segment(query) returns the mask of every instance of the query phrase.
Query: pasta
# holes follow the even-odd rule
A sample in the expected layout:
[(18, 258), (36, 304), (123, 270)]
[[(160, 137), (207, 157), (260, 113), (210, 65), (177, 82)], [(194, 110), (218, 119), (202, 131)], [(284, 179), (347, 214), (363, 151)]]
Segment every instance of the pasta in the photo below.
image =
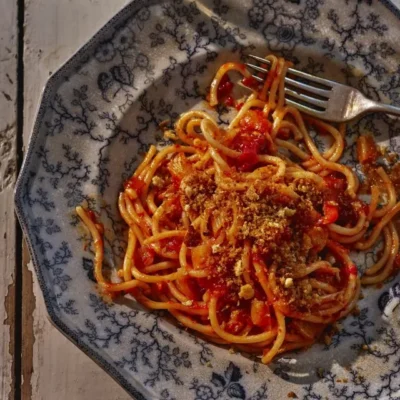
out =
[[(384, 282), (398, 267), (399, 238), (393, 221), (400, 209), (393, 179), (377, 162), (379, 153), (370, 136), (360, 136), (357, 146), (358, 156), (369, 182), (361, 186), (355, 172), (339, 162), (345, 146), (343, 124), (336, 126), (301, 114), (297, 109), (285, 105), (284, 88), (288, 61), (269, 55), (270, 69), (265, 81), (259, 85), (241, 63), (226, 63), (219, 69), (211, 85), (209, 102), (212, 107), (222, 102), (238, 110), (228, 127), (220, 127), (208, 113), (201, 111), (187, 111), (176, 121), (174, 130), (164, 133), (176, 143), (158, 151), (153, 145), (118, 197), (119, 210), (128, 227), (128, 243), (123, 264), (118, 272), (121, 282), (109, 282), (103, 275), (103, 228), (92, 211), (77, 206), (77, 213), (92, 235), (95, 252), (95, 276), (102, 294), (129, 293), (148, 309), (168, 310), (177, 321), (211, 341), (261, 355), (263, 363), (268, 363), (281, 352), (308, 347), (320, 338), (327, 327), (351, 312), (359, 299), (361, 284), (370, 285)], [(350, 250), (366, 251), (382, 239), (384, 246), (377, 262), (361, 276), (349, 255)], [(235, 70), (243, 75), (243, 83), (252, 89), (252, 94), (243, 102), (237, 102), (231, 95), (232, 85), (227, 72)], [(333, 144), (324, 152), (320, 151), (309, 133), (310, 127), (330, 137)], [(371, 198), (370, 205), (363, 202), (359, 196), (366, 186)], [(379, 205), (383, 198), (387, 199), (385, 206)]]

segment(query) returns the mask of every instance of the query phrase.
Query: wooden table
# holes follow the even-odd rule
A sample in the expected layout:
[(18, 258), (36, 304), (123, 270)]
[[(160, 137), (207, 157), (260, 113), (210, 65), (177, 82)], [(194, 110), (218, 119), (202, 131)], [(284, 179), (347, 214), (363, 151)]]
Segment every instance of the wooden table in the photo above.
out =
[[(0, 147), (0, 236), (3, 240), (0, 244), (0, 264), (3, 270), (0, 276), (0, 302), (5, 306), (0, 308), (0, 399), (67, 400), (126, 400), (130, 398), (120, 386), (68, 340), (49, 322), (40, 290), (13, 211), (13, 186), (29, 139), (42, 89), (49, 75), (63, 63), (119, 9), (129, 0), (0, 0)], [(400, 0), (394, 0), (395, 5), (400, 6)]]
[(50, 322), (47, 316), (42, 295), (13, 212), (13, 187), (31, 132), (41, 93), (47, 79), (63, 63), (129, 0), (0, 0), (0, 147), (0, 237), (5, 238), (0, 244), (0, 260), (3, 270), (0, 276), (0, 302), (5, 306), (0, 308), (0, 399), (67, 400), (127, 400), (131, 397), (99, 367), (63, 336)]

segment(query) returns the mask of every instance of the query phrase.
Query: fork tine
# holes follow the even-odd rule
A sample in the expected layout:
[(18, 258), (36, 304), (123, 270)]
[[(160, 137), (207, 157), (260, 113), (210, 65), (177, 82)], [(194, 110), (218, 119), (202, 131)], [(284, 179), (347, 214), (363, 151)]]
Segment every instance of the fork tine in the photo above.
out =
[(317, 117), (319, 117), (325, 113), (322, 111), (318, 111), (316, 110), (303, 105), (292, 100), (287, 98), (285, 98), (285, 102), (290, 105), (307, 114), (310, 115)]
[(269, 66), (270, 62), (270, 61), (264, 58), (260, 57), (250, 54), (248, 54), (247, 57), (251, 58), (259, 62), (264, 64), (268, 64)]
[(337, 84), (336, 82), (326, 79), (315, 76), (295, 69), (289, 68), (287, 71), (293, 75), (306, 79), (310, 81), (324, 86), (330, 89)]
[(296, 92), (288, 88), (285, 88), (285, 93), (293, 97), (303, 101), (311, 105), (314, 105), (324, 109), (328, 108), (327, 107), (327, 101), (321, 100), (302, 94)]
[[(321, 85), (328, 87), (326, 88), (331, 88), (337, 84), (336, 82), (326, 79), (315, 76), (298, 70), (292, 68), (288, 68), (288, 73), (308, 80), (311, 82), (317, 83)], [(250, 54), (246, 56), (250, 58), (251, 58), (261, 63), (270, 65), (270, 61), (261, 57), (256, 56), (251, 54)]]
[(253, 78), (259, 82), (263, 83), (264, 81), (265, 83), (265, 79), (257, 76), (256, 75), (252, 75)]
[(245, 63), (246, 66), (259, 72), (266, 73), (270, 72), (269, 71), (269, 70), (263, 68), (253, 64), (247, 63)]
[[(286, 76), (285, 78), (285, 82), (299, 89), (301, 89), (310, 93), (316, 94), (320, 96), (324, 97), (328, 99), (329, 97), (329, 90), (320, 89), (313, 86), (302, 83), (295, 80)], [(247, 67), (259, 72), (261, 72), (267, 74), (269, 71), (266, 69), (254, 64), (246, 63), (245, 64)], [(252, 76), (257, 79), (260, 83), (263, 79), (255, 75)]]
[(290, 78), (286, 77), (285, 80), (286, 83), (292, 86), (310, 93), (312, 93), (328, 99), (329, 97), (330, 91), (328, 90), (320, 89), (313, 86), (302, 83)]

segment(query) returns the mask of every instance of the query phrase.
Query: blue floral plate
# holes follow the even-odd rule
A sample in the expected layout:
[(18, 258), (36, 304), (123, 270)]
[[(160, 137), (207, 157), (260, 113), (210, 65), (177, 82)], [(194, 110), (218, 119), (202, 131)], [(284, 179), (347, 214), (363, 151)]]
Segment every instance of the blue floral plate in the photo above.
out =
[[(300, 398), (312, 400), (327, 399), (400, 399), (400, 342), (399, 311), (400, 287), (398, 277), (381, 288), (364, 290), (365, 298), (359, 302), (360, 313), (345, 320), (341, 330), (328, 345), (317, 345), (308, 351), (285, 355), (268, 366), (260, 364), (258, 360), (228, 351), (206, 342), (177, 327), (162, 315), (147, 312), (129, 298), (107, 305), (98, 296), (93, 279), (91, 246), (84, 250), (88, 235), (78, 222), (73, 208), (83, 202), (98, 210), (106, 227), (107, 266), (112, 269), (119, 263), (126, 244), (124, 226), (118, 216), (116, 201), (121, 184), (132, 172), (150, 143), (163, 144), (158, 124), (167, 119), (174, 120), (180, 113), (194, 107), (200, 107), (208, 85), (218, 66), (225, 61), (242, 59), (247, 52), (262, 55), (272, 52), (292, 59), (297, 67), (314, 74), (345, 82), (360, 89), (371, 98), (396, 104), (400, 104), (400, 15), (397, 9), (386, 1), (302, 0), (218, 0), (188, 1), (184, 0), (144, 1), (137, 0), (128, 5), (56, 73), (50, 79), (45, 89), (29, 147), (16, 190), (16, 209), (26, 236), (51, 320), (72, 341), (98, 363), (136, 399), (271, 399)], [(383, 115), (370, 115), (349, 125), (345, 163), (354, 165), (354, 139), (361, 132), (369, 130), (395, 151), (399, 151), (400, 122)], [(356, 259), (361, 270), (375, 259), (374, 251)]]

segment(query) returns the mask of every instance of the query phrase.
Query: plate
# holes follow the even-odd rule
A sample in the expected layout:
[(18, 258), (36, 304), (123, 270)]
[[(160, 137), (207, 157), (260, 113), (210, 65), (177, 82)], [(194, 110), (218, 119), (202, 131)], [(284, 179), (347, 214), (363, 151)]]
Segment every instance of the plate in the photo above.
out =
[[(51, 321), (72, 341), (99, 364), (136, 399), (282, 399), (295, 396), (306, 399), (394, 399), (400, 396), (400, 339), (398, 303), (400, 298), (400, 286), (398, 277), (380, 288), (364, 290), (365, 298), (359, 303), (360, 313), (347, 318), (342, 324), (343, 328), (329, 344), (318, 344), (309, 351), (285, 355), (268, 366), (260, 364), (257, 359), (235, 354), (204, 341), (179, 328), (159, 314), (149, 313), (137, 306), (133, 299), (122, 299), (114, 304), (105, 304), (98, 296), (93, 278), (93, 265), (90, 247), (85, 246), (88, 239), (74, 212), (74, 207), (84, 202), (100, 212), (106, 228), (106, 249), (109, 268), (117, 267), (125, 246), (124, 225), (118, 217), (116, 198), (122, 183), (132, 172), (150, 143), (164, 144), (157, 124), (167, 119), (174, 120), (181, 112), (201, 106), (208, 85), (218, 66), (226, 60), (241, 60), (247, 52), (262, 55), (273, 52), (291, 59), (297, 68), (358, 87), (370, 98), (400, 104), (399, 31), (400, 15), (396, 8), (386, 1), (285, 0), (208, 0), (202, 1), (166, 0), (162, 1), (133, 1), (117, 15), (56, 73), (49, 80), (45, 88), (33, 133), (16, 189), (16, 209), (27, 240)], [(399, 151), (400, 122), (383, 115), (369, 115), (348, 125), (345, 163), (354, 167), (354, 140), (360, 132), (369, 131), (394, 151)], [(369, 252), (356, 262), (361, 271), (373, 260), (376, 254)]]

